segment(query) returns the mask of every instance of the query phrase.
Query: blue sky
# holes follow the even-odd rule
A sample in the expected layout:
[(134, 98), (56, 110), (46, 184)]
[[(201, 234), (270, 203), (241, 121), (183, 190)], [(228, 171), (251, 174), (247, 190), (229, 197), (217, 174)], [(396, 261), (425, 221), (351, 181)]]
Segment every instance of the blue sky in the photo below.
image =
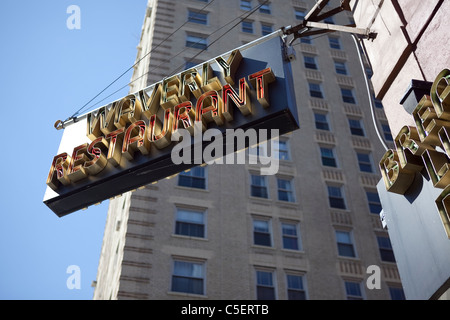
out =
[[(94, 0), (62, 0), (24, 1), (2, 0), (0, 4), (0, 86), (3, 134), (0, 162), (1, 178), (0, 189), (0, 299), (93, 299), (91, 283), (96, 277), (106, 217), (108, 202), (59, 218), (42, 203), (46, 186), (45, 182), (53, 158), (56, 154), (62, 134), (52, 127), (56, 120), (65, 119), (71, 115), (132, 65), (135, 61), (147, 0)], [(81, 30), (69, 30), (65, 23), (71, 15), (66, 12), (69, 5), (77, 5), (81, 11)], [(69, 265), (77, 265), (80, 269), (81, 289), (68, 289), (66, 282), (70, 275), (66, 271)], [(99, 99), (128, 83), (131, 77), (130, 71)], [(126, 88), (106, 101), (112, 101), (126, 95)]]

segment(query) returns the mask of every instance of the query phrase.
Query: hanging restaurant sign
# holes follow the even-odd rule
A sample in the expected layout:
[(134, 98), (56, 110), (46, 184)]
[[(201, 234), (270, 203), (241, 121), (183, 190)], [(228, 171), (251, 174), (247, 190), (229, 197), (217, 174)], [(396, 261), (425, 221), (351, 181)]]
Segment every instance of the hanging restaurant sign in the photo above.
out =
[(279, 36), (256, 44), (250, 44), (167, 78), (146, 88), (80, 117), (65, 127), (57, 155), (52, 159), (46, 183), (47, 187), (43, 202), (59, 216), (62, 216), (196, 166), (198, 162), (174, 164), (171, 158), (171, 150), (177, 143), (175, 137), (180, 135), (180, 129), (186, 129), (194, 135), (194, 123), (202, 123), (202, 130), (216, 128), (225, 136), (230, 129), (278, 129), (280, 134), (298, 129), (297, 109), (295, 101), (290, 64), (285, 56), (284, 43)]
[(413, 116), (416, 126), (404, 126), (400, 131), (395, 139), (396, 150), (387, 150), (379, 164), (385, 186), (387, 191), (404, 195), (413, 183), (417, 172), (421, 172), (425, 168), (427, 174), (434, 187), (443, 190), (435, 201), (447, 236), (450, 238), (450, 83), (450, 70), (444, 69), (437, 77), (431, 88), (430, 95), (424, 95), (413, 112)]

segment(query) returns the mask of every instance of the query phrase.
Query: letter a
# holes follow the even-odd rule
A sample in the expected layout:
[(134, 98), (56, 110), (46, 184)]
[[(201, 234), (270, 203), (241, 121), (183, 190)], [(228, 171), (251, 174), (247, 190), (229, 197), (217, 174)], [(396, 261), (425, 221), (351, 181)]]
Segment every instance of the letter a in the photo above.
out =
[(66, 23), (67, 28), (70, 30), (77, 29), (81, 29), (81, 14), (80, 7), (76, 5), (70, 5), (67, 9), (66, 13), (71, 15), (67, 18)]
[(377, 289), (381, 289), (381, 276), (380, 267), (376, 265), (370, 265), (367, 269), (366, 273), (371, 273), (366, 282), (367, 288), (370, 290)]
[(72, 290), (73, 289), (81, 289), (81, 274), (80, 267), (76, 265), (71, 265), (67, 267), (66, 273), (72, 273), (67, 279), (66, 284), (68, 289)]

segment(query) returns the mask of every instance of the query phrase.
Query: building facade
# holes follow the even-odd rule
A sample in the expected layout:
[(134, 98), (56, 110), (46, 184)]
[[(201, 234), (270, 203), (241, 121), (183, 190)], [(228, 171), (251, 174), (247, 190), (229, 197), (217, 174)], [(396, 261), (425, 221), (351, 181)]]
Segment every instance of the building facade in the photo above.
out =
[[(173, 177), (123, 195), (110, 201), (96, 283), (94, 299), (397, 299), (403, 298), (403, 290), (387, 231), (382, 226), (379, 215), (381, 206), (376, 187), (380, 177), (377, 161), (385, 151), (378, 138), (375, 123), (387, 145), (392, 145), (392, 139), (382, 105), (377, 103), (372, 114), (369, 103), (372, 93), (367, 92), (356, 46), (351, 36), (343, 33), (332, 33), (298, 40), (294, 44), (296, 58), (292, 65), (300, 125), (300, 129), (280, 137), (279, 149), (280, 167), (276, 175), (260, 176), (258, 164), (200, 166)], [(134, 92), (184, 69), (255, 40), (284, 26), (300, 24), (315, 1), (218, 1), (185, 0), (174, 2), (150, 0), (144, 20), (135, 69), (130, 90)], [(327, 23), (346, 25), (353, 22), (351, 12), (344, 12), (327, 19)], [(245, 150), (249, 155), (266, 152), (260, 148)]]

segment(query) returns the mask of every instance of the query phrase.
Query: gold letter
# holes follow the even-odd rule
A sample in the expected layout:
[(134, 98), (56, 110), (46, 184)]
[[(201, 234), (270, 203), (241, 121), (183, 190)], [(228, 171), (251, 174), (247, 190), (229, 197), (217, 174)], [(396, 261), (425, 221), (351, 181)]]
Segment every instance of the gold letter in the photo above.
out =
[(438, 134), (441, 127), (448, 123), (443, 120), (439, 120), (429, 96), (424, 95), (415, 109), (413, 115), (421, 142), (431, 145), (436, 146), (440, 145), (440, 140)]
[(448, 238), (450, 239), (450, 218), (449, 214), (450, 210), (450, 186), (447, 186), (436, 200), (436, 204), (438, 209), (443, 226)]
[(217, 125), (223, 125), (222, 109), (221, 104), (222, 106), (222, 100), (216, 91), (210, 91), (203, 94), (198, 100), (196, 106), (196, 121), (202, 122), (203, 130), (207, 129), (206, 128), (206, 123), (210, 122), (210, 121), (214, 120)]
[(267, 89), (267, 84), (271, 83), (275, 81), (275, 76), (270, 68), (266, 68), (249, 76), (249, 79), (252, 85), (255, 89), (257, 93), (257, 98), (261, 105), (265, 108), (269, 107), (269, 93)]
[(409, 171), (402, 168), (399, 163), (399, 159), (397, 153), (390, 149), (384, 155), (379, 163), (380, 169), (387, 191), (399, 194), (404, 194), (410, 186), (414, 179), (415, 175), (414, 171)]
[(416, 128), (408, 126), (404, 126), (399, 132), (395, 140), (396, 149), (400, 163), (401, 167), (409, 171), (419, 171), (424, 167), (423, 161), (421, 157), (422, 153), (427, 149), (433, 150), (432, 147), (420, 142), (419, 135)]
[(140, 99), (136, 99), (136, 97), (132, 94), (125, 97), (119, 101), (116, 110), (115, 125), (117, 129), (125, 127), (129, 123), (133, 123), (139, 120), (141, 115), (142, 107), (140, 103)]
[(93, 141), (89, 146), (87, 150), (88, 154), (93, 157), (93, 160), (84, 162), (84, 167), (88, 173), (88, 174), (93, 175), (97, 174), (105, 168), (107, 164), (107, 160), (105, 154), (107, 153), (108, 143), (104, 137), (99, 137)]
[(196, 69), (190, 69), (181, 73), (181, 81), (180, 85), (179, 96), (180, 100), (184, 102), (190, 100), (190, 93), (191, 91), (194, 95), (197, 100), (201, 96), (202, 92), (200, 88), (202, 81)]
[(88, 174), (84, 167), (84, 163), (89, 160), (87, 153), (88, 143), (83, 144), (78, 146), (74, 148), (71, 161), (69, 166), (68, 173), (68, 178), (72, 181), (70, 182), (75, 182), (85, 178)]
[(437, 151), (431, 150), (426, 150), (422, 155), (422, 157), (429, 175), (433, 183), (434, 187), (441, 188), (445, 188), (450, 182), (449, 160), (446, 154)]
[(153, 87), (153, 89), (149, 97), (145, 89), (140, 91), (139, 94), (140, 98), (142, 102), (143, 116), (148, 120), (150, 119), (152, 115), (156, 114), (159, 107), (160, 101), (161, 103), (161, 98), (162, 88), (161, 83), (156, 83)]
[(174, 109), (174, 120), (172, 130), (172, 134), (176, 139), (181, 135), (178, 130), (180, 120), (184, 128), (188, 130), (191, 135), (193, 135), (194, 130), (193, 124), (195, 120), (195, 112), (191, 102), (189, 100), (178, 105)]
[(178, 97), (180, 84), (180, 80), (178, 76), (172, 76), (171, 78), (165, 79), (163, 81), (161, 97), (161, 101), (160, 104), (163, 109), (166, 110), (171, 108), (178, 104), (179, 104), (179, 99)]
[(234, 79), (235, 74), (237, 70), (242, 59), (242, 55), (238, 49), (235, 50), (233, 50), (228, 59), (225, 63), (225, 60), (221, 57), (217, 57), (216, 60), (220, 67), (223, 69), (224, 73), (224, 77), (228, 84), (234, 85), (235, 84)]
[(127, 128), (124, 139), (122, 150), (123, 155), (129, 160), (133, 160), (134, 153), (137, 149), (143, 154), (148, 154), (150, 150), (150, 141), (147, 139), (145, 134), (146, 130), (146, 126), (144, 121), (140, 120), (132, 124)]
[[(155, 145), (159, 150), (167, 146), (171, 143), (171, 136), (173, 121), (173, 115), (171, 109), (167, 109), (164, 113), (164, 119), (162, 125), (155, 114), (150, 118), (150, 123), (148, 132), (149, 140), (155, 143)], [(161, 133), (156, 134), (157, 129)]]
[(450, 120), (450, 87), (449, 83), (450, 77), (450, 70), (444, 69), (437, 77), (432, 86), (430, 94), (431, 95), (431, 99), (437, 114), (440, 119)]
[(206, 92), (214, 90), (217, 91), (221, 90), (222, 86), (218, 78), (216, 77), (212, 77), (213, 73), (213, 71), (209, 63), (204, 63), (202, 69), (202, 89), (205, 93)]
[(239, 109), (243, 115), (247, 115), (251, 113), (251, 103), (249, 98), (247, 88), (248, 90), (248, 85), (245, 78), (241, 78), (239, 82), (239, 97), (233, 88), (228, 84), (223, 87), (222, 95), (223, 99), (223, 114), (227, 121), (233, 121), (233, 110), (230, 106), (228, 97), (230, 98)]
[(120, 148), (115, 148), (117, 142), (120, 146), (122, 142), (122, 138), (118, 137), (124, 132), (125, 128), (121, 128), (119, 129), (114, 131), (110, 133), (106, 136), (106, 139), (110, 138), (111, 139), (109, 145), (107, 159), (109, 161), (115, 166), (120, 165), (121, 155), (122, 154)]
[(105, 135), (109, 133), (115, 129), (114, 122), (115, 111), (117, 104), (116, 102), (100, 108), (97, 112), (92, 112), (87, 115), (87, 137), (92, 141), (99, 137), (103, 134)]
[(70, 181), (67, 176), (67, 172), (70, 162), (70, 158), (67, 153), (64, 152), (54, 157), (46, 183), (50, 188), (56, 191), (58, 188), (60, 182), (64, 185), (69, 185)]

